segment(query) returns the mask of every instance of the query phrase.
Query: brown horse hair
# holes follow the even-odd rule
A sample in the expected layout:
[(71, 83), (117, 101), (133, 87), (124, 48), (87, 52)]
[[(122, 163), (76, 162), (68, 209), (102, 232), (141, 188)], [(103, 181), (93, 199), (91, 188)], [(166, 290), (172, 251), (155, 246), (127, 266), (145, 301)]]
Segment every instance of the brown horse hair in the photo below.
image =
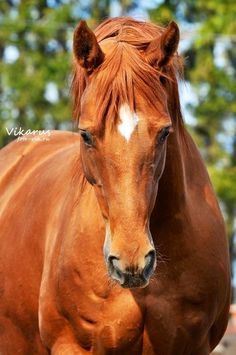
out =
[[(151, 106), (158, 110), (158, 102), (166, 102), (166, 97), (165, 90), (168, 94), (169, 99), (167, 103), (169, 112), (174, 126), (181, 130), (183, 123), (179, 99), (178, 86), (177, 78), (182, 76), (183, 69), (182, 58), (176, 53), (168, 65), (161, 69), (150, 65), (145, 59), (145, 50), (152, 40), (158, 37), (164, 32), (164, 28), (147, 22), (138, 21), (128, 17), (119, 17), (106, 20), (97, 27), (95, 34), (99, 43), (105, 40), (112, 39), (114, 43), (114, 49), (106, 56), (104, 62), (90, 75), (96, 75), (95, 97), (97, 108), (95, 125), (99, 131), (103, 125), (105, 119), (114, 121), (117, 116), (117, 111), (120, 105), (127, 102), (133, 111), (136, 108), (135, 93), (141, 95), (147, 102)], [(86, 87), (87, 75), (84, 69), (74, 60), (74, 73), (72, 82), (73, 112), (74, 119), (78, 124), (81, 111), (81, 107), (82, 97)]]

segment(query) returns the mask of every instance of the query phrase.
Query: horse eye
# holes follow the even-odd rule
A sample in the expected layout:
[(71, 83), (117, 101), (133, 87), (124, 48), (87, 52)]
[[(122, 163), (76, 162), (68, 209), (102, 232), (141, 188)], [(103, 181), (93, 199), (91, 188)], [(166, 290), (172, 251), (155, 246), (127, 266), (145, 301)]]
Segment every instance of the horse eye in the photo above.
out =
[(163, 144), (168, 136), (170, 132), (170, 128), (172, 127), (167, 127), (163, 128), (159, 134), (158, 141), (159, 143)]
[(86, 130), (80, 130), (80, 134), (83, 139), (84, 143), (89, 146), (92, 146), (93, 144), (93, 138), (91, 134), (91, 133)]

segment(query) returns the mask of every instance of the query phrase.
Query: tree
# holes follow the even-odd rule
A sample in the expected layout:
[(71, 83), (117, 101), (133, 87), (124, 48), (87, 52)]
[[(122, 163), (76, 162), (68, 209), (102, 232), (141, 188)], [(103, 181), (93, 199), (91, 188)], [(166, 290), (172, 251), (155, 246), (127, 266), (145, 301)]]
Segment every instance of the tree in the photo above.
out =
[[(20, 2), (10, 1), (6, 3), (2, 2), (0, 6), (0, 18), (2, 30), (0, 36), (3, 51), (0, 69), (1, 73), (1, 104), (0, 115), (2, 128), (7, 126), (20, 127), (27, 129), (59, 128), (62, 123), (70, 121), (70, 112), (68, 98), (68, 74), (70, 70), (69, 38), (71, 34), (71, 29), (75, 21), (71, 13), (71, 5), (59, 1), (55, 1), (55, 7), (51, 8), (46, 0), (34, 1), (29, 0)], [(1, 144), (12, 137), (1, 135)]]

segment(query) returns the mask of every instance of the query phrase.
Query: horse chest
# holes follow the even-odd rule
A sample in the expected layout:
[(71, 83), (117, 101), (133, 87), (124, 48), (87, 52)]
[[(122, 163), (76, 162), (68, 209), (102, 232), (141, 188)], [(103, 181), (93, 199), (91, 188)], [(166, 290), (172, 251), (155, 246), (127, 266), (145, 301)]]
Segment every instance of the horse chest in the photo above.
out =
[(80, 314), (77, 331), (77, 335), (80, 343), (84, 347), (90, 348), (91, 353), (96, 354), (107, 354), (111, 351), (115, 351), (129, 354), (131, 349), (136, 349), (137, 353), (140, 353), (142, 348), (142, 337), (144, 326), (143, 312), (140, 306), (135, 301), (132, 295), (128, 292), (121, 292), (118, 297), (113, 298), (113, 296), (109, 297), (105, 300), (95, 301), (86, 309), (81, 309)]
[[(159, 286), (153, 289), (149, 287), (147, 291), (143, 289), (130, 291), (123, 289), (118, 286), (106, 287), (104, 282), (100, 281), (87, 288), (82, 287), (78, 281), (75, 286), (69, 285), (70, 292), (63, 292), (64, 297), (61, 299), (65, 313), (70, 314), (70, 319), (73, 319), (73, 325), (74, 333), (80, 346), (87, 349), (93, 354), (108, 354), (112, 351), (115, 354), (130, 354), (131, 350), (133, 354), (163, 354), (161, 349), (165, 350), (166, 354), (172, 354), (176, 346), (180, 349), (180, 344), (188, 344), (193, 334), (195, 338), (202, 338), (203, 334), (198, 334), (199, 329), (205, 329), (205, 320), (202, 316), (204, 312), (199, 312), (198, 306), (191, 306), (192, 302), (189, 302), (189, 307), (186, 306), (186, 302), (184, 300), (185, 307), (181, 306), (182, 300), (179, 296), (177, 297), (173, 286), (172, 293), (162, 290), (166, 287)], [(180, 340), (181, 338), (182, 343), (178, 344)], [(81, 281), (81, 285), (85, 283)]]
[[(201, 324), (203, 319), (200, 313), (194, 312), (188, 312), (181, 316), (176, 309), (176, 307), (167, 302), (156, 301), (151, 304), (145, 304), (146, 308), (146, 313), (132, 297), (122, 296), (114, 302), (106, 302), (100, 306), (100, 314), (90, 313), (85, 317), (81, 315), (78, 332), (79, 336), (78, 339), (81, 346), (88, 349), (91, 354), (113, 354), (135, 355), (174, 354), (177, 348), (180, 354), (186, 354), (186, 346), (194, 349), (194, 342), (202, 337), (197, 331), (199, 327), (202, 328)], [(191, 333), (193, 339), (191, 342)]]

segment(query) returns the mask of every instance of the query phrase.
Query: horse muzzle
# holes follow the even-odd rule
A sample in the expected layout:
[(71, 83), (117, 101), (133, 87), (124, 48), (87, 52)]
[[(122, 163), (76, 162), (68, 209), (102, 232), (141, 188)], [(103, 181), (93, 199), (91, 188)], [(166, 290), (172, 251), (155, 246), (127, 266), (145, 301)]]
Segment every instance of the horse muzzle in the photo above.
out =
[(154, 250), (151, 250), (145, 257), (144, 268), (140, 268), (137, 264), (137, 266), (126, 266), (124, 269), (122, 266), (121, 261), (118, 257), (111, 255), (107, 258), (108, 270), (110, 275), (112, 279), (116, 280), (123, 288), (142, 288), (148, 286), (149, 280), (155, 269), (156, 263), (156, 255)]

